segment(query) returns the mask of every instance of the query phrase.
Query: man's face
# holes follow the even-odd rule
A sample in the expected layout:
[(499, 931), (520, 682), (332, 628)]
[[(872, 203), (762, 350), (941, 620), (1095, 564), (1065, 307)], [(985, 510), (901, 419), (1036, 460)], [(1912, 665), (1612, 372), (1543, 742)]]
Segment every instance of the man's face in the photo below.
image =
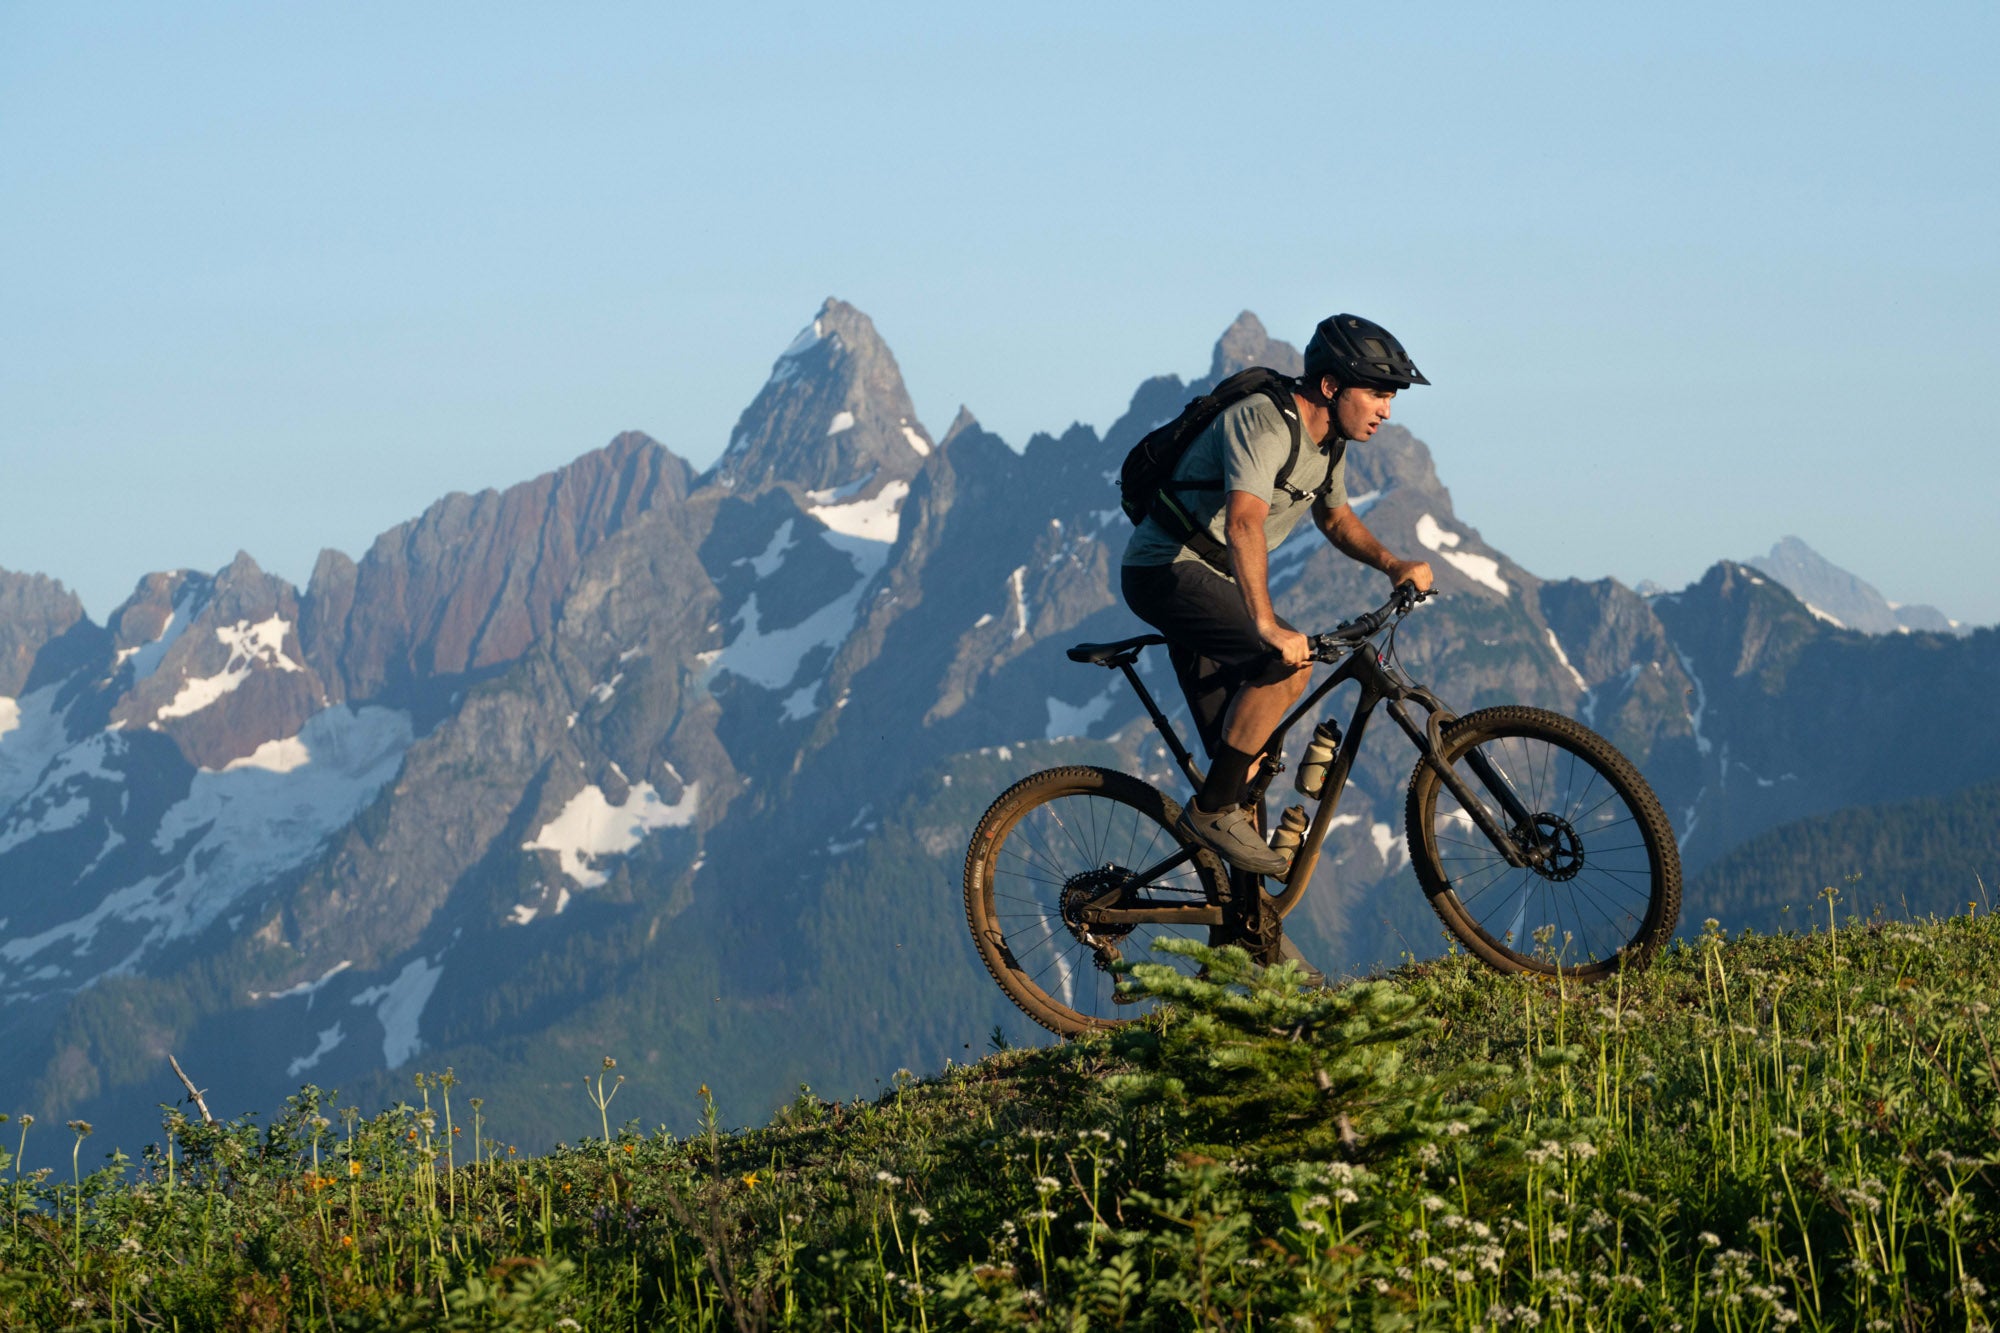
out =
[(1381, 424), (1390, 418), (1395, 391), (1356, 387), (1338, 395), (1334, 405), (1335, 420), (1342, 435), (1350, 440), (1364, 441), (1372, 437)]

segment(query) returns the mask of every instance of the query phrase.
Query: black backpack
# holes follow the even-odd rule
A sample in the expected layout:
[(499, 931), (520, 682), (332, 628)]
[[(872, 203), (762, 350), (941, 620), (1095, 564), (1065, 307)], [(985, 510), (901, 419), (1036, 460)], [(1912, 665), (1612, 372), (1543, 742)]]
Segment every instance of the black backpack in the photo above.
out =
[[(1220, 572), (1231, 572), (1227, 546), (1213, 538), (1176, 497), (1177, 491), (1222, 489), (1223, 480), (1174, 481), (1171, 476), (1186, 451), (1226, 408), (1257, 393), (1269, 398), (1290, 426), (1291, 446), (1287, 461), (1276, 476), (1277, 486), (1302, 496), (1288, 484), (1302, 450), (1303, 435), (1293, 395), (1295, 380), (1267, 367), (1251, 367), (1222, 380), (1213, 390), (1190, 401), (1177, 417), (1151, 430), (1128, 452), (1120, 471), (1121, 508), (1136, 526), (1150, 515), (1170, 535)], [(1343, 456), (1345, 440), (1335, 440), (1329, 455), (1327, 479), (1312, 495), (1315, 500), (1330, 487), (1333, 470)]]

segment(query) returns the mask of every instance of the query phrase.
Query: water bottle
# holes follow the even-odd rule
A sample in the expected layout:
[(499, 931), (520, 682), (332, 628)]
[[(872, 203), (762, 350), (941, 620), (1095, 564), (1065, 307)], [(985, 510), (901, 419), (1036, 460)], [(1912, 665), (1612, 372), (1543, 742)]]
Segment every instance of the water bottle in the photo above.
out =
[(1308, 826), (1308, 819), (1304, 806), (1294, 805), (1285, 809), (1271, 838), (1271, 848), (1286, 858), (1288, 865), (1302, 843)]
[(1318, 798), (1324, 787), (1327, 774), (1342, 739), (1342, 733), (1337, 723), (1330, 718), (1318, 724), (1306, 748), (1298, 768), (1295, 783), (1296, 790), (1309, 798)]

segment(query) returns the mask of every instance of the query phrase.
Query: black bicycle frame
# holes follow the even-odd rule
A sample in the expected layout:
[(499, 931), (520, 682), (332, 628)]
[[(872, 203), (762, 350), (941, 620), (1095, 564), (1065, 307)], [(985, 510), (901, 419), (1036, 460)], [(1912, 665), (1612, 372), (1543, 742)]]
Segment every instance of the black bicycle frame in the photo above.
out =
[[(1344, 738), (1324, 781), (1315, 815), (1283, 881), (1287, 891), (1308, 883), (1335, 815), (1369, 721), (1377, 707), (1384, 707), (1465, 811), (1511, 867), (1526, 867), (1546, 852), (1539, 839), (1525, 854), (1509, 831), (1501, 827), (1442, 757), (1442, 728), (1457, 716), (1427, 689), (1400, 679), (1371, 641), (1365, 639), (1354, 645), (1335, 671), (1310, 692), (1274, 729), (1249, 792), (1261, 827), (1267, 827), (1265, 797), (1272, 781), (1283, 768), (1282, 751), (1288, 732), (1335, 688), (1352, 679), (1361, 689)], [(1078, 915), (1084, 924), (1222, 924), (1222, 908), (1132, 901), (1128, 896), (1195, 857), (1196, 847), (1184, 847), (1085, 904)], [(1134, 669), (1136, 649), (1111, 662), (1125, 675), (1182, 771), (1197, 789), (1204, 782), (1201, 771)], [(1483, 753), (1474, 748), (1465, 761), (1517, 830), (1535, 836), (1533, 815)], [(1252, 872), (1231, 870), (1235, 884), (1259, 891), (1261, 877)], [(1428, 713), (1423, 727), (1413, 721), (1405, 705), (1411, 701)]]

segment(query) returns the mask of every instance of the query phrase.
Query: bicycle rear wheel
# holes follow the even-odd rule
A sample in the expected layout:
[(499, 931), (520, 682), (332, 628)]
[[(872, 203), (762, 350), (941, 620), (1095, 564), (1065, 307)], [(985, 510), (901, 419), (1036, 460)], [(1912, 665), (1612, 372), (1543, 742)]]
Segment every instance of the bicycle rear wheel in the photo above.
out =
[[(1176, 802), (1132, 776), (1101, 768), (1074, 766), (1034, 773), (1002, 793), (979, 822), (968, 848), (963, 882), (967, 920), (983, 963), (1003, 991), (1036, 1022), (1063, 1036), (1116, 1026), (1147, 1014), (1154, 1002), (1118, 1003), (1108, 965), (1112, 960), (1165, 963), (1192, 973), (1194, 963), (1150, 947), (1160, 938), (1208, 939), (1209, 926), (1150, 923), (1088, 929), (1077, 919), (1078, 908), (1132, 874), (1168, 858), (1185, 845), (1172, 826), (1181, 812)], [(1205, 850), (1144, 888), (1146, 898), (1164, 904), (1195, 907), (1224, 900), (1227, 880), (1220, 863)]]
[[(1406, 802), (1407, 833), (1414, 871), (1441, 921), (1470, 951), (1503, 972), (1531, 971), (1593, 980), (1645, 965), (1674, 932), (1680, 909), (1681, 875), (1677, 847), (1669, 822), (1644, 778), (1609, 742), (1573, 720), (1544, 710), (1511, 706), (1479, 710), (1444, 728), (1442, 758), (1494, 821), (1524, 847), (1538, 842), (1546, 851), (1532, 866), (1511, 867), (1425, 760), (1417, 762)], [(1501, 775), (1532, 816), (1518, 828), (1467, 762), (1477, 749)]]

